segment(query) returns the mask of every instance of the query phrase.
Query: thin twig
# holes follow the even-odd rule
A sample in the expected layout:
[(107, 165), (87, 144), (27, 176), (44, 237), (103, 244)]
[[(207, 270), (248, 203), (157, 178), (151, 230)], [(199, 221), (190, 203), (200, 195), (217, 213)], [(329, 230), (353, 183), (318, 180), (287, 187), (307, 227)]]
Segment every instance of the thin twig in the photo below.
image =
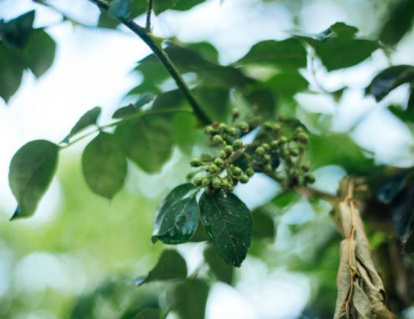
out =
[[(144, 41), (152, 51), (167, 71), (177, 84), (178, 88), (183, 94), (193, 110), (195, 115), (199, 118), (202, 123), (207, 124), (211, 123), (212, 121), (209, 117), (203, 110), (192, 94), (189, 88), (168, 56), (161, 47), (161, 46), (157, 44), (153, 37), (148, 33), (146, 29), (140, 26), (133, 21), (125, 18), (117, 18), (120, 22), (132, 31)], [(110, 5), (100, 0), (87, 0), (98, 6), (101, 10), (108, 11)]]
[(148, 0), (147, 12), (146, 17), (146, 31), (149, 32), (151, 31), (151, 17), (153, 5), (153, 0)]

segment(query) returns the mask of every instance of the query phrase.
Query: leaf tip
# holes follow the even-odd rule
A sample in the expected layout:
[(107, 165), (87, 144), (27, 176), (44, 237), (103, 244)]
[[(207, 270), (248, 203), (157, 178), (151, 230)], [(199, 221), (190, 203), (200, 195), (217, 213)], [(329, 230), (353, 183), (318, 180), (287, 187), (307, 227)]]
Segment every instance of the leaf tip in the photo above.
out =
[(13, 214), (9, 220), (9, 221), (13, 221), (18, 218), (21, 216), (19, 216), (20, 212), (20, 206), (17, 206)]

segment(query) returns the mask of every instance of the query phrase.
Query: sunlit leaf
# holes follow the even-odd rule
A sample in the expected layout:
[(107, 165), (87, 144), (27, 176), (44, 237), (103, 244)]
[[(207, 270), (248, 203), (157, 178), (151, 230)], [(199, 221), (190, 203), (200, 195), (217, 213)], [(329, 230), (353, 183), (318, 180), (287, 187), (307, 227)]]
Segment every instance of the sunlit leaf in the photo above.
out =
[(75, 125), (74, 125), (69, 134), (64, 140), (66, 142), (72, 137), (82, 131), (88, 127), (96, 124), (102, 110), (101, 107), (97, 106), (89, 110), (81, 116)]
[(224, 88), (214, 87), (207, 87), (199, 86), (192, 91), (204, 112), (211, 118), (216, 121), (221, 121), (225, 122), (230, 114), (231, 110), (229, 106), (229, 90)]
[(414, 20), (414, 2), (410, 0), (400, 0), (392, 2), (392, 6), (388, 12), (388, 18), (382, 28), (380, 35), (380, 40), (385, 44), (390, 45), (394, 45), (398, 43), (408, 31), (412, 28)]
[(414, 82), (414, 66), (408, 65), (396, 65), (388, 68), (382, 71), (377, 75), (374, 78), (366, 89), (366, 93), (374, 96), (377, 102), (381, 101), (384, 97), (394, 89), (403, 84), (409, 82)]
[(329, 72), (330, 71), (350, 67), (359, 64), (370, 56), (373, 52), (379, 48), (379, 44), (375, 41), (355, 38), (355, 35), (359, 29), (341, 22), (338, 22), (333, 25), (327, 30), (322, 33), (325, 34), (330, 34), (329, 37), (319, 40), (312, 38), (301, 37), (306, 41), (312, 46), (313, 46), (317, 55)]
[(218, 253), (225, 262), (234, 266), (239, 267), (246, 256), (248, 247), (249, 247), (252, 235), (252, 218), (250, 212), (244, 203), (238, 197), (231, 193), (227, 194), (222, 191), (218, 191), (212, 194), (203, 193), (199, 202), (201, 220)]
[(33, 215), (41, 198), (46, 191), (51, 181), (55, 171), (58, 159), (58, 153), (59, 147), (54, 143), (44, 140), (35, 140), (26, 144), (17, 151), (11, 161), (9, 171), (9, 184), (13, 194), (18, 202), (18, 207), (12, 219), (23, 217), (27, 217)]
[(188, 279), (180, 284), (176, 286), (171, 297), (170, 296), (172, 307), (178, 314), (180, 319), (205, 319), (205, 310), (207, 302), (209, 291), (209, 285), (204, 281), (200, 279)]
[(307, 89), (309, 84), (307, 80), (298, 72), (280, 72), (265, 82), (264, 86), (276, 93), (276, 98), (292, 98), (294, 94), (303, 91)]
[(166, 244), (177, 244), (185, 242), (194, 234), (198, 226), (199, 216), (198, 207), (195, 196), (196, 194), (196, 189), (194, 185), (190, 183), (186, 183), (176, 187), (171, 191), (162, 203), (157, 211), (152, 240), (154, 242), (159, 240)]
[(128, 157), (146, 172), (153, 173), (160, 171), (163, 165), (171, 156), (173, 143), (173, 137), (171, 125), (168, 117), (162, 116), (144, 116), (133, 122), (126, 122), (118, 125), (115, 134), (119, 139)]
[(368, 174), (370, 170), (374, 169), (373, 159), (365, 156), (361, 148), (346, 134), (332, 134), (320, 136), (312, 135), (311, 134), (308, 149), (308, 153), (313, 168), (321, 167), (325, 165), (340, 165), (350, 174), (354, 173), (364, 175)]
[(7, 22), (0, 20), (0, 36), (3, 42), (8, 46), (12, 48), (22, 49), (26, 46), (30, 39), (33, 29), (33, 23), (35, 16), (35, 11), (33, 10)]
[(208, 265), (209, 265), (210, 269), (217, 279), (230, 285), (232, 284), (233, 277), (234, 271), (234, 267), (231, 266), (223, 261), (223, 260), (218, 254), (216, 250), (213, 246), (210, 245), (206, 247), (203, 253), (204, 258)]
[(23, 74), (24, 68), (24, 63), (20, 57), (0, 42), (0, 95), (5, 101), (7, 103), (11, 97), (18, 89), (20, 85)]
[(158, 261), (156, 265), (148, 274), (145, 278), (141, 278), (136, 281), (137, 285), (139, 286), (149, 282), (180, 279), (185, 279), (187, 275), (187, 266), (185, 261), (183, 257), (179, 253), (174, 250), (164, 250)]
[(54, 60), (56, 48), (56, 43), (44, 30), (38, 29), (33, 31), (28, 43), (25, 47), (23, 51), (23, 57), (27, 66), (28, 66), (35, 76), (38, 77), (42, 76), (51, 66)]
[(307, 56), (305, 48), (295, 39), (286, 39), (288, 40), (279, 41), (269, 40), (260, 42), (254, 45), (248, 53), (236, 63), (241, 65), (248, 64), (266, 65), (281, 68), (302, 68), (306, 66), (306, 56)]
[(112, 134), (101, 132), (98, 136), (93, 139), (86, 147), (83, 153), (82, 160), (82, 167), (84, 176), (89, 187), (93, 192), (99, 195), (111, 199), (122, 188), (125, 178), (127, 170), (127, 162), (126, 157), (117, 140)]

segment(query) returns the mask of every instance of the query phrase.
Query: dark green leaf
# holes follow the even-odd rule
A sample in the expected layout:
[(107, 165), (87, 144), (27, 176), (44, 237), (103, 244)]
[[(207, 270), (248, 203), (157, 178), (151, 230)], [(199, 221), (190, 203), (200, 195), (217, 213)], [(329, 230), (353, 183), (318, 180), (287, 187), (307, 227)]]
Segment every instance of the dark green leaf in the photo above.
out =
[(217, 279), (230, 285), (232, 284), (233, 276), (234, 272), (234, 268), (223, 261), (218, 254), (216, 250), (213, 246), (210, 245), (206, 247), (203, 253), (205, 261), (206, 261), (210, 268), (210, 269)]
[(20, 85), (24, 69), (24, 63), (18, 55), (0, 42), (0, 95), (5, 101), (7, 103), (11, 97), (18, 89)]
[(275, 234), (276, 232), (273, 218), (268, 214), (264, 211), (260, 209), (259, 209), (252, 212), (253, 222), (253, 236), (254, 238), (265, 239), (269, 239), (273, 240), (275, 238)]
[(273, 66), (279, 68), (302, 68), (306, 66), (306, 58), (307, 54), (305, 49), (299, 42), (294, 39), (286, 39), (288, 40), (281, 41), (267, 40), (254, 45), (246, 55), (237, 62), (237, 64), (252, 64)]
[(115, 134), (119, 139), (128, 157), (136, 163), (141, 168), (145, 171), (151, 173), (158, 172), (166, 161), (170, 158), (172, 152), (173, 140), (173, 136), (169, 117), (161, 116), (143, 116), (143, 117), (134, 122), (128, 122), (118, 125)]
[(218, 253), (225, 262), (234, 266), (239, 267), (246, 256), (248, 247), (249, 247), (252, 235), (252, 218), (250, 212), (244, 203), (238, 197), (231, 193), (227, 194), (222, 191), (218, 191), (212, 194), (203, 193), (199, 202), (201, 220)]
[(397, 105), (392, 105), (388, 107), (388, 110), (395, 116), (403, 122), (405, 123), (414, 122), (414, 107), (408, 107), (405, 111), (401, 106)]
[(172, 307), (178, 314), (180, 319), (205, 319), (205, 310), (208, 296), (209, 292), (209, 288), (208, 284), (204, 281), (199, 279), (188, 279), (175, 287), (173, 294), (171, 297), (172, 301)]
[(277, 74), (268, 80), (264, 85), (266, 87), (276, 93), (276, 97), (288, 98), (292, 98), (294, 94), (299, 92), (304, 91), (308, 88), (308, 83), (306, 79), (301, 75), (297, 72), (282, 72)]
[(414, 186), (409, 186), (401, 191), (396, 198), (392, 201), (391, 205), (393, 226), (400, 240), (404, 243), (408, 240), (413, 231), (414, 227)]
[(159, 240), (166, 244), (177, 244), (185, 242), (194, 234), (197, 228), (199, 219), (198, 205), (195, 197), (196, 193), (196, 189), (194, 185), (189, 183), (175, 187), (167, 196), (160, 206), (156, 214), (156, 221), (154, 226), (154, 230), (152, 238), (153, 243)]
[[(101, 11), (100, 15), (99, 16), (97, 27), (101, 28), (114, 29), (120, 24), (120, 21), (109, 14), (105, 11)], [(142, 2), (140, 1), (139, 1), (137, 2)]]
[(51, 66), (54, 60), (56, 48), (56, 43), (44, 30), (38, 29), (33, 31), (29, 41), (23, 51), (23, 57), (27, 65), (36, 77), (42, 76)]
[(379, 48), (378, 42), (355, 38), (358, 29), (340, 22), (333, 25), (323, 33), (331, 34), (327, 39), (318, 40), (302, 37), (312, 46), (313, 46), (317, 55), (329, 72), (330, 71), (350, 67), (360, 63), (369, 57), (373, 52)]
[(96, 125), (98, 119), (101, 113), (101, 107), (94, 107), (81, 116), (81, 117), (74, 126), (71, 130), (67, 138), (68, 140), (71, 136), (72, 137), (86, 128), (92, 125)]
[(160, 309), (152, 308), (146, 308), (139, 312), (136, 316), (130, 318), (133, 319), (160, 319), (161, 317), (161, 313)]
[(398, 43), (408, 31), (412, 28), (414, 16), (414, 2), (411, 0), (398, 0), (396, 3), (395, 0), (392, 4), (392, 8), (388, 11), (389, 13), (388, 18), (383, 27), (380, 36), (380, 40), (385, 44), (390, 45), (394, 45)]
[(397, 195), (405, 185), (407, 180), (410, 176), (410, 172), (404, 171), (388, 177), (381, 182), (376, 192), (377, 197), (380, 202), (387, 204), (391, 202)]
[(272, 91), (264, 89), (260, 89), (252, 91), (246, 94), (246, 98), (250, 103), (254, 109), (258, 111), (259, 114), (263, 116), (263, 118), (269, 119), (274, 117), (276, 109), (276, 102), (274, 97)]
[(149, 93), (145, 93), (147, 94), (143, 94), (133, 105), (132, 103), (124, 107), (122, 107), (116, 110), (112, 116), (112, 118), (117, 119), (125, 118), (138, 112), (141, 111), (141, 107), (153, 101), (154, 99), (154, 95)]
[(199, 103), (201, 107), (207, 115), (208, 117), (213, 119), (217, 121), (225, 122), (229, 116), (231, 111), (229, 104), (229, 90), (224, 88), (214, 87), (203, 87), (199, 86), (192, 91), (196, 99)]
[(287, 208), (288, 207), (296, 202), (300, 199), (300, 195), (298, 192), (294, 191), (286, 191), (284, 192), (279, 194), (273, 199), (271, 203), (279, 209)]
[(158, 95), (154, 101), (152, 108), (154, 110), (169, 109), (173, 109), (180, 108), (182, 105), (184, 101), (184, 97), (181, 91), (177, 89), (177, 90), (168, 91)]
[(18, 207), (12, 219), (23, 217), (27, 217), (33, 215), (40, 200), (47, 189), (51, 181), (55, 171), (58, 159), (58, 153), (59, 147), (55, 144), (45, 140), (35, 140), (26, 144), (18, 150), (11, 160), (9, 172), (9, 184), (13, 194), (18, 201)]
[(340, 165), (350, 174), (358, 174), (367, 175), (374, 167), (372, 158), (367, 158), (363, 153), (362, 149), (346, 134), (332, 134), (321, 136), (311, 135), (309, 143), (308, 152), (313, 169), (315, 168), (327, 165)]
[(197, 124), (197, 120), (193, 114), (185, 113), (177, 113), (172, 122), (173, 133), (174, 139), (176, 144), (182, 152), (191, 156), (192, 150), (195, 145), (200, 139), (204, 137), (202, 130), (196, 130)]
[(126, 157), (116, 138), (112, 134), (101, 132), (98, 136), (93, 139), (86, 147), (83, 153), (82, 160), (82, 167), (84, 176), (89, 187), (94, 193), (109, 199), (112, 199), (115, 194), (122, 188), (125, 178), (127, 170), (127, 162)]
[(109, 6), (108, 13), (116, 18), (125, 19), (129, 18), (129, 17), (131, 13), (132, 0), (115, 0), (111, 1)]
[(164, 250), (158, 261), (156, 265), (149, 273), (144, 279), (141, 278), (136, 281), (137, 285), (139, 286), (149, 282), (158, 281), (180, 279), (185, 279), (187, 276), (187, 266), (185, 261), (183, 257), (179, 253), (174, 250)]
[(403, 84), (409, 82), (414, 82), (414, 66), (408, 65), (398, 65), (387, 68), (376, 75), (365, 91), (366, 93), (374, 96), (377, 102), (381, 101), (382, 99), (394, 89)]
[(23, 49), (27, 44), (31, 36), (33, 29), (33, 23), (36, 11), (32, 10), (6, 23), (2, 20), (0, 20), (0, 36), (4, 43), (8, 46), (12, 48)]

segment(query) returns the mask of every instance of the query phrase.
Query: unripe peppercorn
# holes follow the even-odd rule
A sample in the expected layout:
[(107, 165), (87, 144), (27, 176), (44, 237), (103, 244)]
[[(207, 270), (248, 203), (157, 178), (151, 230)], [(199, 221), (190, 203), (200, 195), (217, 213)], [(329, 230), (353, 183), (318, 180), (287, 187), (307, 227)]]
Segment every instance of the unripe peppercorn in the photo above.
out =
[(275, 149), (278, 148), (279, 144), (279, 141), (277, 140), (272, 140), (270, 144), (271, 148)]
[(194, 167), (198, 167), (203, 165), (203, 163), (200, 158), (193, 158), (192, 160), (191, 158), (190, 165), (190, 166)]
[(228, 188), (229, 184), (229, 182), (228, 181), (224, 179), (224, 180), (221, 181), (221, 184), (224, 189)]
[(222, 137), (219, 135), (214, 135), (213, 138), (213, 142), (216, 144), (220, 144), (224, 142)]
[(232, 174), (235, 176), (240, 176), (242, 174), (242, 170), (238, 167), (233, 167), (231, 170)]
[(210, 178), (208, 177), (204, 177), (202, 181), (202, 186), (205, 187), (209, 186), (210, 182)]
[(270, 150), (270, 148), (269, 144), (265, 143), (264, 143), (260, 146), (266, 151)]
[(212, 126), (208, 125), (210, 126), (205, 127), (205, 133), (209, 134), (213, 134), (215, 131), (215, 130)]
[(214, 160), (214, 164), (220, 167), (224, 164), (224, 162), (221, 158), (217, 158)]
[(236, 129), (232, 127), (233, 128), (229, 128), (228, 131), (229, 135), (234, 136), (238, 135), (237, 134), (237, 130)]
[(304, 163), (301, 167), (302, 171), (306, 172), (310, 171), (310, 166), (307, 162), (305, 165)]
[(266, 164), (268, 165), (265, 165), (264, 170), (266, 172), (271, 172), (272, 170), (272, 166), (270, 164)]
[(265, 151), (263, 147), (257, 147), (255, 151), (256, 154), (260, 156), (261, 156), (263, 155)]
[(223, 133), (226, 132), (227, 128), (227, 125), (224, 123), (220, 123), (218, 127), (219, 131)]
[(224, 159), (228, 158), (227, 157), (227, 155), (225, 151), (220, 151), (219, 154), (219, 158)]
[(250, 177), (254, 175), (254, 171), (253, 168), (249, 167), (250, 168), (247, 168), (245, 172), (246, 172), (246, 174)]
[(213, 174), (218, 173), (219, 171), (219, 169), (217, 165), (213, 164), (211, 164), (208, 169), (209, 172)]
[(310, 174), (306, 174), (305, 176), (305, 180), (306, 182), (311, 184), (315, 182), (315, 180), (316, 180), (314, 175)]
[(272, 128), (275, 133), (280, 133), (282, 132), (282, 128), (280, 124), (276, 123), (277, 124), (274, 124)]
[(240, 182), (244, 184), (248, 182), (249, 180), (249, 176), (247, 174), (243, 174), (240, 178)]
[(284, 144), (288, 142), (288, 141), (287, 137), (283, 136), (282, 136), (279, 141), (280, 144)]
[(303, 133), (298, 134), (297, 138), (299, 142), (303, 143), (304, 144), (308, 143), (309, 139), (307, 135), (308, 134), (301, 132)]
[(273, 124), (270, 122), (265, 122), (263, 126), (266, 130), (272, 130), (273, 128)]
[(197, 177), (199, 178), (195, 178), (194, 181), (193, 180), (195, 186), (201, 186), (203, 181), (203, 178), (201, 177)]
[(229, 155), (234, 151), (232, 150), (234, 150), (232, 146), (229, 145), (224, 148), (224, 152)]
[(299, 154), (299, 150), (295, 148), (293, 148), (289, 150), (290, 155), (293, 156), (298, 156)]
[(242, 148), (243, 146), (243, 144), (241, 140), (239, 139), (238, 139), (234, 141), (233, 145), (234, 149), (236, 149), (237, 150)]
[(226, 192), (232, 192), (233, 190), (233, 185), (230, 184), (229, 183), (225, 189)]
[(232, 112), (232, 117), (234, 118), (238, 118), (240, 116), (240, 112), (238, 108), (234, 108)]
[(239, 123), (237, 126), (244, 132), (247, 132), (249, 129), (249, 124), (245, 122), (241, 122), (243, 123)]
[(266, 162), (269, 162), (271, 160), (271, 156), (269, 154), (265, 154), (263, 157)]
[(212, 181), (212, 184), (213, 188), (218, 189), (220, 188), (222, 184), (221, 179), (217, 177), (218, 178), (214, 178)]

